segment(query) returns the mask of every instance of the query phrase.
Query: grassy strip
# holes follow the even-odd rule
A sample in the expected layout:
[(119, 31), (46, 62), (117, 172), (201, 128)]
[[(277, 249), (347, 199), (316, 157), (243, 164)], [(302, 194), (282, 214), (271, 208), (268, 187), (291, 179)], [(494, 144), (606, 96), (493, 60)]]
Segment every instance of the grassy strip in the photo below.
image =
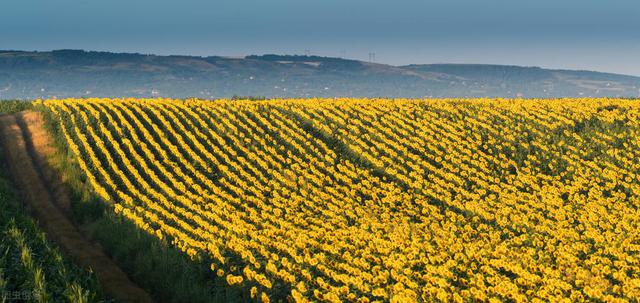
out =
[(38, 106), (35, 108), (44, 114), (47, 129), (54, 139), (56, 152), (47, 159), (52, 167), (65, 174), (64, 184), (69, 190), (74, 222), (94, 240), (97, 241), (134, 282), (147, 291), (155, 300), (163, 302), (249, 302), (248, 291), (237, 286), (229, 286), (223, 278), (215, 276), (210, 267), (211, 262), (206, 256), (200, 256), (193, 260), (172, 246), (166, 239), (162, 240), (143, 231), (126, 219), (114, 213), (109, 201), (103, 201), (95, 195), (69, 149), (58, 125), (49, 111), (45, 107)]
[(9, 302), (21, 300), (39, 302), (100, 302), (106, 300), (94, 274), (81, 270), (64, 257), (59, 250), (48, 243), (43, 232), (40, 231), (36, 224), (23, 207), (11, 181), (8, 175), (8, 169), (2, 156), (4, 151), (0, 149), (0, 210), (0, 264), (0, 302)]

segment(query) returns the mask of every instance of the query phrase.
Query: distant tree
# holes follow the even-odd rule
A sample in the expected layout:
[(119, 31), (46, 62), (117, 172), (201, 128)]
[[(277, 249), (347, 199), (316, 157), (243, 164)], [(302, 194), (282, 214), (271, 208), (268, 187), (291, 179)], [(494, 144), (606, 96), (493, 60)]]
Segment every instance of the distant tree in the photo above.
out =
[(229, 99), (232, 100), (247, 100), (256, 101), (265, 100), (268, 98), (264, 96), (244, 96), (234, 95)]

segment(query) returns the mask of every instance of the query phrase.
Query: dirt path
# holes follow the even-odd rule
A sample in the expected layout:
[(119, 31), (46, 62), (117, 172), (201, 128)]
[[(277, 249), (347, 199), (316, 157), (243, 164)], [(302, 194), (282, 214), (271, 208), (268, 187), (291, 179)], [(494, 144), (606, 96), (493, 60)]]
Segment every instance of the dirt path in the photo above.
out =
[(27, 150), (34, 163), (35, 167), (39, 173), (53, 198), (53, 201), (59, 209), (61, 209), (67, 217), (71, 217), (71, 206), (70, 199), (65, 187), (61, 185), (64, 184), (60, 174), (47, 163), (47, 157), (55, 152), (55, 147), (49, 134), (43, 126), (45, 121), (40, 113), (32, 111), (27, 111), (14, 115), (18, 124), (22, 131)]
[(52, 151), (53, 147), (43, 124), (43, 118), (36, 112), (25, 112), (14, 115), (7, 115), (0, 117), (0, 133), (10, 170), (16, 184), (23, 194), (30, 210), (37, 219), (50, 240), (59, 245), (72, 259), (85, 268), (91, 268), (96, 274), (106, 293), (117, 300), (123, 302), (152, 302), (150, 296), (131, 281), (121, 269), (100, 249), (89, 242), (82, 235), (65, 214), (69, 209), (68, 195), (63, 190), (54, 172), (46, 166), (46, 154)]

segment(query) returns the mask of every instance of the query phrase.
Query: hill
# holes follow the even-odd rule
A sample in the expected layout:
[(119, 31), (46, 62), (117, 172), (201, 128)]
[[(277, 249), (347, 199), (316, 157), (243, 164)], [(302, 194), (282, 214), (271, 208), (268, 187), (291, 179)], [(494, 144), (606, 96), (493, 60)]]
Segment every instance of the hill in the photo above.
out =
[(552, 70), (532, 67), (462, 64), (440, 64), (395, 66), (337, 58), (310, 56), (253, 55), (242, 58), (181, 56), (163, 56), (125, 53), (91, 52), (79, 50), (58, 50), (47, 52), (0, 51), (0, 99), (25, 99), (40, 98), (129, 96), (134, 97), (166, 97), (179, 98), (190, 97), (213, 98), (247, 95), (271, 97), (515, 97), (634, 97), (640, 96), (640, 77), (586, 71)]

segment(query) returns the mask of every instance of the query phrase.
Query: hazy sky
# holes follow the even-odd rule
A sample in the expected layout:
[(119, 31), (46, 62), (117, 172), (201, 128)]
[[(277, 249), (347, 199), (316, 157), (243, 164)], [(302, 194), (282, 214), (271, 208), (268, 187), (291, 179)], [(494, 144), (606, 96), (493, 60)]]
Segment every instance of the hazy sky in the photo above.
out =
[(452, 62), (457, 63), (490, 63), (595, 70), (640, 75), (640, 0), (399, 0), (387, 1), (365, 0), (128, 0), (0, 0), (0, 49), (45, 50), (65, 48), (167, 54), (220, 55), (236, 56), (262, 53), (303, 54), (308, 50), (315, 55), (338, 56), (367, 60), (369, 52), (376, 52), (376, 62), (395, 64)]

